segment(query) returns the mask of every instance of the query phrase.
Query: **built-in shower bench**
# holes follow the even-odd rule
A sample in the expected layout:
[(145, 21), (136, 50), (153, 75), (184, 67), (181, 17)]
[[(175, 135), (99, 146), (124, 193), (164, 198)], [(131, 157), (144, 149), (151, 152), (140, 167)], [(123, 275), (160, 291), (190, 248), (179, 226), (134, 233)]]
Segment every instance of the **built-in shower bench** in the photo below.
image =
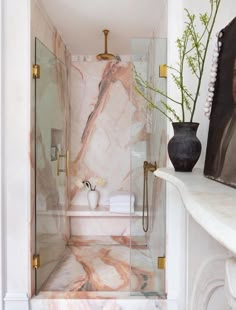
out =
[[(76, 236), (85, 235), (89, 236), (93, 235), (106, 236), (110, 236), (114, 235), (119, 236), (126, 235), (130, 235), (130, 230), (131, 222), (132, 220), (132, 232), (139, 234), (137, 235), (143, 234), (142, 231), (139, 232), (141, 226), (139, 221), (142, 221), (142, 207), (135, 206), (135, 213), (114, 213), (109, 211), (109, 206), (100, 206), (93, 210), (90, 209), (89, 206), (75, 205), (71, 205), (69, 209), (66, 211), (66, 215), (70, 220), (70, 232), (72, 236)], [(109, 217), (109, 221), (107, 220)]]
[(75, 205), (71, 205), (69, 209), (66, 212), (66, 216), (73, 217), (79, 216), (84, 217), (92, 216), (93, 217), (125, 217), (136, 216), (138, 217), (142, 216), (142, 208), (141, 206), (135, 207), (135, 212), (133, 213), (120, 213), (110, 212), (109, 207), (110, 206), (98, 206), (96, 209), (92, 210), (86, 205), (79, 205), (81, 206)]

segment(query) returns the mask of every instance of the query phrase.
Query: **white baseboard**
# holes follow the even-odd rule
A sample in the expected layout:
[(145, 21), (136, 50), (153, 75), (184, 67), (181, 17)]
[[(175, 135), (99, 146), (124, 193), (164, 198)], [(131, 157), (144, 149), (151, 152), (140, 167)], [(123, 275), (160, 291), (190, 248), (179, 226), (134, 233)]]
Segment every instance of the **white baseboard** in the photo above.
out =
[(5, 297), (4, 298), (4, 303), (5, 305), (4, 310), (29, 310), (29, 299), (27, 294), (25, 293), (6, 293)]

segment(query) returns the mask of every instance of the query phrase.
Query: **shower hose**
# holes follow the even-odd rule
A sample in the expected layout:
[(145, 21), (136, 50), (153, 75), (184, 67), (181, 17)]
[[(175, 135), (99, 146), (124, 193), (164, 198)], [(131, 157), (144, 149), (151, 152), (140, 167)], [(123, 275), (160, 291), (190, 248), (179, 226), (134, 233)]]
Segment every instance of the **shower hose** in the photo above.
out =
[[(148, 173), (147, 173), (144, 168), (144, 173), (143, 190), (143, 204), (142, 221), (143, 231), (146, 232), (148, 231), (149, 227), (149, 213), (148, 196)], [(145, 219), (145, 210), (146, 212), (146, 222)]]

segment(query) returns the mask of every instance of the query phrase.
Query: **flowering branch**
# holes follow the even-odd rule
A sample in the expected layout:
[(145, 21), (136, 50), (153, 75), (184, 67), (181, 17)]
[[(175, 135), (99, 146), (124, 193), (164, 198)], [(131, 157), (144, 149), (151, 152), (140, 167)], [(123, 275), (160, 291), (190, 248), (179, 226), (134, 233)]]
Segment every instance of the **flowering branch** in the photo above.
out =
[[(145, 81), (139, 73), (134, 69), (134, 74), (136, 83), (135, 90), (148, 102), (150, 106), (158, 110), (167, 117), (171, 122), (173, 117), (179, 122), (185, 122), (187, 114), (189, 117), (189, 121), (193, 122), (197, 101), (199, 96), (206, 59), (208, 49), (211, 36), (221, 1), (222, 0), (209, 0), (210, 6), (210, 13), (199, 14), (198, 19), (195, 14), (191, 14), (189, 10), (185, 9), (186, 17), (185, 28), (181, 37), (177, 39), (176, 43), (177, 45), (179, 60), (176, 68), (166, 65), (172, 71), (171, 76), (180, 93), (180, 101), (176, 100), (168, 95), (167, 93)], [(159, 101), (160, 106), (157, 106), (150, 97), (145, 94), (146, 91), (156, 93), (164, 97), (176, 105), (181, 107), (181, 115), (177, 115), (176, 111), (162, 100)], [(195, 81), (194, 84), (196, 88), (194, 94), (187, 88), (184, 74), (186, 66), (189, 68)], [(199, 25), (201, 25), (201, 32), (196, 31)], [(198, 25), (196, 25), (197, 20), (198, 21)]]

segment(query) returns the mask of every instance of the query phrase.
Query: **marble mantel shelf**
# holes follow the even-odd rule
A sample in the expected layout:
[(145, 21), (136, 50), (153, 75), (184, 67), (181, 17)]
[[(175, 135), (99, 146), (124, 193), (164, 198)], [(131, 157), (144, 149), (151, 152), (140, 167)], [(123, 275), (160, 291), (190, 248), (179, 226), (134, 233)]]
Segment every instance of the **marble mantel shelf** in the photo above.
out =
[(232, 188), (209, 179), (205, 178), (201, 169), (194, 169), (192, 173), (175, 172), (172, 168), (159, 168), (154, 173), (154, 175), (171, 183), (178, 189), (186, 208), (189, 213), (212, 237), (236, 255), (236, 189)]

